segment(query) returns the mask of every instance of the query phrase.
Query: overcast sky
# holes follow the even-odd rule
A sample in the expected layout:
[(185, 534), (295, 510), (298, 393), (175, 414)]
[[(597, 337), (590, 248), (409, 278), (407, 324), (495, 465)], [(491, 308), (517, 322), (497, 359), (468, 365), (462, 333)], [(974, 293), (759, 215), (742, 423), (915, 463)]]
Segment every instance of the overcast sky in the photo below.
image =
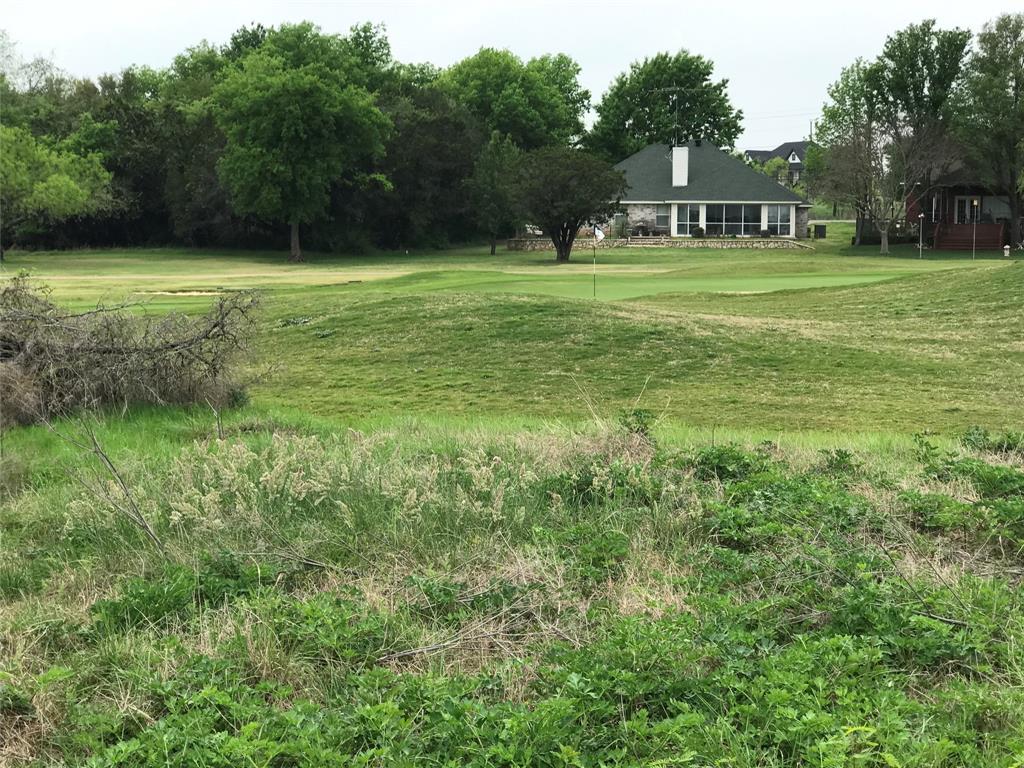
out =
[(365, 21), (385, 23), (395, 58), (408, 62), (428, 61), (443, 67), (477, 51), (482, 46), (508, 48), (525, 59), (548, 52), (566, 52), (582, 65), (582, 81), (597, 101), (613, 78), (637, 60), (658, 52), (685, 49), (714, 61), (716, 78), (728, 78), (731, 102), (745, 113), (739, 148), (772, 148), (784, 141), (807, 138), (810, 120), (818, 114), (828, 85), (856, 56), (875, 57), (889, 33), (924, 18), (935, 17), (941, 26), (977, 29), (999, 13), (1021, 10), (1021, 0), (994, 0), (984, 3), (944, 0), (860, 0), (856, 2), (756, 2), (744, 0), (613, 2), (488, 2), (484, 0), (434, 0), (430, 2), (280, 2), (272, 0), (181, 0), (177, 2), (7, 0), (1, 22), (25, 58), (43, 54), (74, 75), (94, 76), (136, 64), (164, 67), (174, 55), (204, 39), (220, 45), (236, 28), (256, 21), (269, 26), (308, 19), (328, 32), (345, 32), (351, 25)]

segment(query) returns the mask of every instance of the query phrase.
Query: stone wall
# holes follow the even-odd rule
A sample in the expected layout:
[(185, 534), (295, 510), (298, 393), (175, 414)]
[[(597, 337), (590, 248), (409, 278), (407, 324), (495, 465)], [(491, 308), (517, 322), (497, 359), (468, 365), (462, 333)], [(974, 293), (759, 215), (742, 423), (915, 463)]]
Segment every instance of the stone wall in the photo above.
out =
[(630, 230), (641, 226), (646, 227), (648, 231), (654, 231), (656, 224), (657, 204), (635, 203), (630, 204), (625, 204), (622, 206), (627, 216), (628, 226)]
[[(730, 237), (714, 238), (676, 238), (664, 236), (608, 238), (596, 244), (599, 249), (611, 248), (634, 247), (732, 249), (801, 249), (814, 250), (813, 246), (787, 238), (734, 238)], [(545, 238), (517, 238), (506, 241), (508, 250), (527, 251), (546, 251), (555, 250), (552, 242)], [(594, 239), (589, 238), (578, 238), (575, 242), (574, 249), (590, 250), (594, 245)]]

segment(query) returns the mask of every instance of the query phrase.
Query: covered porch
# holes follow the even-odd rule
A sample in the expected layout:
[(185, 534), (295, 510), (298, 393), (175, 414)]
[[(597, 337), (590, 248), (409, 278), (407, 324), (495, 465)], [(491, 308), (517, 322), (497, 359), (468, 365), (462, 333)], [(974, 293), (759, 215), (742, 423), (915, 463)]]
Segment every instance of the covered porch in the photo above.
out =
[(1007, 241), (1009, 231), (1010, 211), (1006, 196), (993, 194), (984, 188), (976, 185), (960, 184), (937, 187), (923, 198), (920, 203), (908, 205), (908, 218), (911, 222), (920, 221), (926, 238), (931, 241), (934, 248), (947, 250), (1000, 249)]

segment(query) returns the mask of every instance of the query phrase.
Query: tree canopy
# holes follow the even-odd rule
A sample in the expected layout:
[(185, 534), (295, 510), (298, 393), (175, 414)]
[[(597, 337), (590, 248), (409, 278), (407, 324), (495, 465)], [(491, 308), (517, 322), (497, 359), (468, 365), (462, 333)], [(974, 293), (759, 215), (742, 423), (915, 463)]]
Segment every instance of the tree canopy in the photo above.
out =
[(619, 203), (626, 187), (624, 175), (606, 162), (581, 150), (564, 147), (546, 147), (528, 153), (521, 164), (518, 183), (520, 202), (524, 215), (530, 223), (540, 226), (551, 239), (556, 249), (556, 261), (568, 262), (578, 230), (589, 221), (605, 221), (620, 209)]
[(101, 210), (111, 204), (109, 185), (110, 175), (95, 154), (82, 155), (59, 148), (49, 147), (36, 140), (28, 130), (16, 127), (0, 126), (0, 213), (2, 220), (3, 237), (13, 237), (27, 224), (49, 224)]
[(326, 215), (332, 184), (357, 171), (359, 161), (381, 155), (388, 122), (366, 89), (346, 82), (345, 58), (340, 54), (337, 38), (320, 34), (307, 25), (283, 28), (250, 54), (213, 90), (217, 122), (226, 137), (226, 146), (217, 168), (237, 211), (288, 224), (291, 232), (291, 259), (300, 260), (299, 226)]
[(596, 108), (598, 117), (586, 141), (587, 147), (612, 162), (617, 162), (652, 143), (670, 143), (692, 139), (702, 139), (727, 149), (732, 148), (740, 132), (741, 112), (733, 108), (727, 96), (727, 80), (713, 81), (713, 63), (700, 56), (680, 50), (677, 54), (661, 53), (631, 65), (630, 69), (616, 78)]
[(564, 145), (574, 142), (583, 132), (582, 116), (589, 106), (590, 94), (578, 84), (579, 66), (570, 58), (562, 54), (537, 58), (525, 63), (510, 51), (484, 48), (477, 53), (455, 64), (442, 75), (442, 83), (457, 100), (465, 105), (478, 120), (488, 134), (494, 131), (509, 136), (519, 148), (531, 149), (549, 145)]
[(952, 140), (954, 96), (961, 81), (963, 58), (971, 37), (965, 30), (940, 30), (931, 20), (902, 29), (888, 38), (880, 55), (871, 63), (859, 59), (843, 71), (838, 81), (829, 88), (829, 98), (817, 127), (817, 142), (821, 147), (810, 153), (808, 161), (812, 192), (851, 207), (858, 213), (857, 242), (865, 221), (873, 222), (881, 237), (881, 252), (888, 253), (888, 233), (897, 222), (905, 221), (908, 203), (925, 198), (935, 180), (959, 160), (959, 150)]
[[(985, 26), (977, 38), (977, 49), (968, 61), (962, 107), (958, 117), (958, 134), (974, 167), (978, 168), (988, 185), (1007, 194), (1012, 222), (1019, 222), (1024, 211), (1024, 14), (1005, 14)], [(1012, 242), (1019, 243), (1023, 238), (1019, 225), (1011, 234)]]

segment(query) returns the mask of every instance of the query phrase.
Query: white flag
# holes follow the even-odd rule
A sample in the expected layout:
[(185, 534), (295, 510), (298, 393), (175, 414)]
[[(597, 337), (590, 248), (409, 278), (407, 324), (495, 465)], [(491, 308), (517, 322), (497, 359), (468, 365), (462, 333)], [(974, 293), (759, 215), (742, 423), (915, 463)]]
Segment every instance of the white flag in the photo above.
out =
[(606, 236), (600, 228), (595, 226), (594, 230), (594, 234), (595, 238), (598, 242), (602, 241)]

